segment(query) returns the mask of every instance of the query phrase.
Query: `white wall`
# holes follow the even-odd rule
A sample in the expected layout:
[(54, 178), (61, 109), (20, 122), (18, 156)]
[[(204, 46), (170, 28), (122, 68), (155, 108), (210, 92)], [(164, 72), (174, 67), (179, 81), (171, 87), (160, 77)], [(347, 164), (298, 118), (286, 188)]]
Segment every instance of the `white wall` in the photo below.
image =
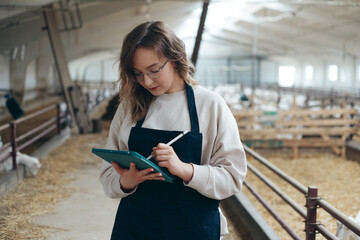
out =
[[(10, 84), (9, 67), (10, 69), (9, 61), (10, 57), (9, 56), (1, 55), (0, 53), (0, 88), (1, 90), (5, 90), (10, 89)], [(7, 111), (5, 106), (6, 102), (6, 100), (3, 96), (7, 93), (4, 91), (0, 91), (0, 117), (1, 119), (5, 115)]]
[(26, 101), (34, 99), (37, 97), (37, 88), (36, 90), (37, 84), (36, 67), (36, 63), (35, 59), (28, 64), (26, 72), (25, 80), (25, 84), (24, 101)]
[(92, 63), (86, 66), (84, 70), (84, 79), (80, 79), (82, 80), (89, 81), (89, 82), (94, 81), (102, 81), (100, 80), (106, 81), (113, 82), (111, 81), (116, 81), (118, 76), (118, 65), (116, 62), (115, 65), (113, 60), (103, 60), (105, 61), (100, 61)]
[[(263, 83), (271, 82), (271, 78), (269, 76), (273, 75), (277, 69), (271, 69), (280, 66), (294, 66), (296, 69), (295, 83), (294, 87), (311, 87), (337, 91), (343, 91), (355, 94), (359, 94), (358, 88), (360, 87), (359, 72), (360, 59), (348, 56), (332, 56), (328, 58), (313, 56), (297, 58), (285, 57), (280, 56), (278, 57), (274, 57), (261, 63), (261, 79)], [(329, 80), (328, 67), (333, 64), (338, 66), (338, 79), (333, 82)], [(307, 81), (305, 77), (305, 68), (307, 64), (313, 66), (313, 81)], [(279, 66), (275, 66), (277, 62)]]
[(0, 53), (0, 88), (3, 89), (10, 89), (10, 77), (9, 73), (10, 63), (10, 58), (9, 56), (1, 55)]

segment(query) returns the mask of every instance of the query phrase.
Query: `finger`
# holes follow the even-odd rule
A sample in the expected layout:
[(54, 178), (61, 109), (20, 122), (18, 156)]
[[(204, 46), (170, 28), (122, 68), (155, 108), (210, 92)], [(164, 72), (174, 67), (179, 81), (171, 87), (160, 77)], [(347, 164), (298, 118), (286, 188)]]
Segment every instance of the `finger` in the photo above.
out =
[(161, 150), (156, 150), (156, 154), (157, 156), (162, 155), (167, 155), (171, 153), (170, 149), (165, 149)]
[(145, 175), (149, 174), (149, 173), (154, 171), (154, 169), (152, 168), (149, 168), (142, 170), (139, 172), (143, 175)]
[(113, 161), (111, 163), (115, 170), (120, 174), (121, 174), (127, 169), (124, 168), (122, 168), (118, 165), (119, 164)]
[(157, 148), (158, 149), (163, 149), (171, 147), (172, 146), (167, 145), (163, 143), (158, 143)]
[(156, 147), (153, 147), (153, 151), (151, 153), (151, 157), (154, 158), (156, 157)]
[(130, 171), (134, 171), (138, 169), (136, 169), (136, 164), (133, 162), (131, 162), (130, 165)]
[(164, 155), (158, 155), (156, 158), (156, 159), (158, 162), (161, 161), (167, 161), (171, 159), (172, 158), (171, 155), (167, 154), (162, 154)]
[(159, 168), (160, 167), (168, 168), (168, 161), (159, 161), (158, 164)]
[(144, 175), (144, 180), (164, 180), (164, 176), (163, 178), (162, 173), (156, 172), (158, 173), (152, 173), (145, 176)]

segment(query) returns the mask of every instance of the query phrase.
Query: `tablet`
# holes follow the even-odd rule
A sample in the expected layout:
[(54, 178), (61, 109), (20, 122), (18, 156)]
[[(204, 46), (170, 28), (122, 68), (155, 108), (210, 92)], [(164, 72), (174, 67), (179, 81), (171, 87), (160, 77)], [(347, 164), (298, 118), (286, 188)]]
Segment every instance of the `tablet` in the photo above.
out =
[(149, 168), (153, 168), (155, 173), (156, 172), (161, 172), (164, 178), (164, 181), (168, 182), (172, 182), (176, 179), (175, 178), (166, 168), (161, 168), (157, 165), (144, 157), (138, 153), (134, 151), (126, 151), (114, 150), (104, 149), (92, 148), (92, 153), (93, 153), (100, 157), (104, 160), (110, 163), (113, 161), (119, 164), (119, 166), (123, 167), (124, 168), (130, 168), (130, 163), (133, 162), (136, 164), (136, 168), (140, 170)]

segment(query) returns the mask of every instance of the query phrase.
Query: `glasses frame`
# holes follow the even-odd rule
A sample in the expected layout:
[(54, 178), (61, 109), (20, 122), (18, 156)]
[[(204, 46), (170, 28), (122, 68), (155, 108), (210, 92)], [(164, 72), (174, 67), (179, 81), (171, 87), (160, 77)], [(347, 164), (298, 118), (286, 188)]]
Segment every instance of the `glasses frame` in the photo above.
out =
[[(133, 72), (132, 71), (135, 80), (139, 83), (144, 81), (145, 79), (145, 77), (143, 73), (142, 72), (142, 76), (141, 74), (142, 78), (141, 80), (137, 80), (139, 79), (137, 78), (135, 73)], [(160, 78), (160, 75), (157, 77), (150, 76), (155, 73), (149, 73), (151, 72), (149, 71), (148, 70), (145, 74), (151, 79), (156, 79)], [(159, 74), (168, 62), (169, 60), (167, 59), (163, 65), (158, 69), (158, 73), (157, 71), (156, 74)], [(139, 75), (138, 77), (140, 77)]]

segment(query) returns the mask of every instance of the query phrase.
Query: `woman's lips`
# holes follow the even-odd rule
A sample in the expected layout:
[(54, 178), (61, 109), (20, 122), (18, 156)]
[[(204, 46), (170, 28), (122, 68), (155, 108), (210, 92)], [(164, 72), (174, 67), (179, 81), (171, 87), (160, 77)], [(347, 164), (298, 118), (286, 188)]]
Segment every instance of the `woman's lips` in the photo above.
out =
[(156, 91), (158, 89), (158, 85), (157, 87), (149, 88), (150, 91)]

